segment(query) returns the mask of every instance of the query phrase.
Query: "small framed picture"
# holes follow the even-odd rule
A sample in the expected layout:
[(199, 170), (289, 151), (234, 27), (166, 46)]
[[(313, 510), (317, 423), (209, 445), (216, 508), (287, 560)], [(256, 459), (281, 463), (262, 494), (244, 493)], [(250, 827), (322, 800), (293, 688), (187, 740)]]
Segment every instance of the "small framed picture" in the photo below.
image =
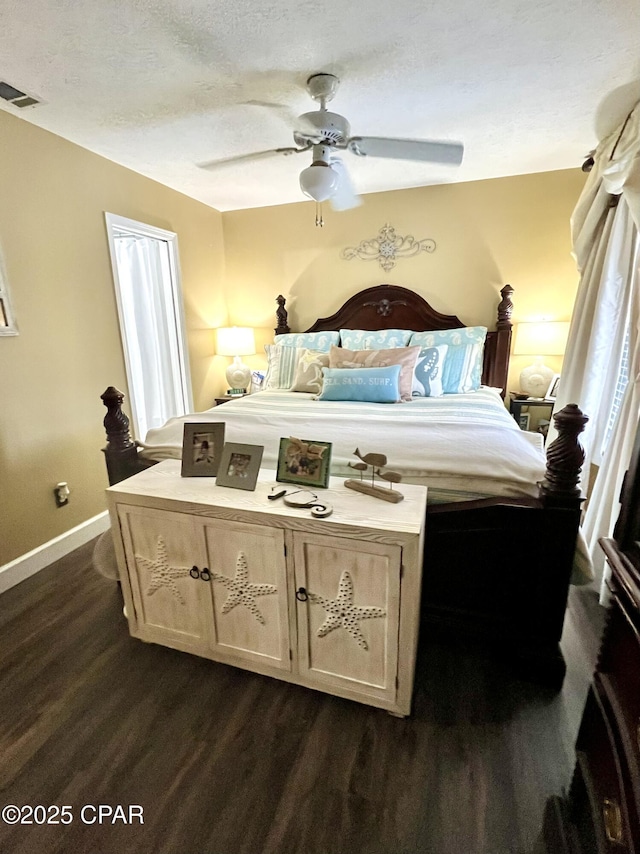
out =
[(518, 420), (519, 425), (520, 429), (525, 431), (529, 430), (530, 420), (530, 413), (520, 413)]
[(202, 476), (213, 477), (217, 474), (222, 451), (224, 445), (225, 423), (197, 423), (185, 423), (183, 436), (181, 476), (185, 477)]
[(560, 379), (560, 374), (554, 374), (553, 378), (549, 386), (544, 399), (555, 400), (557, 396), (557, 391)]
[(331, 457), (331, 443), (301, 439), (290, 437), (280, 439), (276, 481), (323, 488), (327, 487), (329, 478)]
[(263, 453), (264, 447), (240, 443), (226, 443), (222, 451), (216, 485), (253, 491), (255, 489)]

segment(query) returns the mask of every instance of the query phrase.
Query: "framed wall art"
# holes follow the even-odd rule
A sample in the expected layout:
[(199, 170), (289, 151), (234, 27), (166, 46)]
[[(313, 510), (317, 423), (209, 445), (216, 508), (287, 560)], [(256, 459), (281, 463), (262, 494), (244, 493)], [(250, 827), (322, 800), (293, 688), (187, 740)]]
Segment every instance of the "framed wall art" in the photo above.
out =
[(304, 440), (292, 437), (280, 439), (276, 480), (280, 482), (291, 483), (313, 487), (326, 488), (328, 484), (331, 458), (331, 443), (312, 440)]
[(222, 451), (216, 485), (253, 491), (255, 489), (263, 453), (264, 447), (240, 443), (226, 443)]
[(194, 422), (184, 424), (181, 476), (185, 477), (204, 476), (213, 477), (217, 475), (224, 444), (225, 424), (221, 422), (217, 423), (198, 423)]

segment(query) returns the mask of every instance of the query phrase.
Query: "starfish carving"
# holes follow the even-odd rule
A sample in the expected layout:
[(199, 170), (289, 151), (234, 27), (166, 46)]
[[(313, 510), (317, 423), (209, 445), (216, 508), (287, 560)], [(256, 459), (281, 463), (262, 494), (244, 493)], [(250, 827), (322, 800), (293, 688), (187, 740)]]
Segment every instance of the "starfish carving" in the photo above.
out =
[(256, 584), (248, 582), (248, 563), (244, 552), (239, 552), (236, 563), (235, 577), (231, 578), (216, 572), (211, 573), (213, 579), (220, 582), (231, 591), (222, 609), (222, 613), (226, 614), (239, 604), (244, 605), (262, 625), (265, 625), (265, 619), (255, 603), (255, 597), (276, 593), (277, 586), (269, 584)]
[(359, 626), (359, 620), (382, 617), (386, 616), (386, 610), (376, 607), (361, 607), (353, 604), (354, 591), (352, 578), (348, 571), (344, 569), (339, 582), (338, 596), (333, 601), (308, 591), (308, 597), (311, 602), (321, 605), (328, 615), (324, 622), (317, 630), (317, 637), (323, 637), (333, 630), (342, 627), (353, 637), (362, 649), (368, 650), (368, 645)]
[(145, 595), (151, 595), (162, 587), (167, 587), (183, 606), (186, 602), (176, 583), (176, 579), (189, 575), (190, 568), (171, 566), (168, 561), (166, 545), (162, 536), (158, 536), (156, 550), (156, 559), (152, 560), (136, 554), (136, 559), (140, 565), (151, 573), (151, 580)]

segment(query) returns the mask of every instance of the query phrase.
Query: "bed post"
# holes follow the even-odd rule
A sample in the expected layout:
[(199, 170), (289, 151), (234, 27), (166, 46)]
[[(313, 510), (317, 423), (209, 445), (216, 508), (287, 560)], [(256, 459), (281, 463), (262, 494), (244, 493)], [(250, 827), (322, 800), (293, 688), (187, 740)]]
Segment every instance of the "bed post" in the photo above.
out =
[(107, 446), (102, 449), (105, 456), (109, 481), (110, 486), (116, 484), (145, 467), (138, 458), (138, 450), (136, 444), (131, 438), (129, 428), (129, 419), (122, 409), (124, 394), (114, 387), (110, 385), (101, 396), (102, 401), (107, 409), (107, 413), (103, 421), (107, 437)]
[(579, 437), (589, 419), (576, 404), (569, 404), (553, 416), (558, 436), (549, 446), (546, 453), (547, 462), (545, 478), (540, 486), (543, 500), (560, 499), (580, 505), (582, 498), (578, 482), (585, 456)]
[(507, 384), (513, 323), (511, 319), (513, 308), (512, 296), (515, 291), (511, 285), (507, 284), (501, 289), (501, 300), (497, 309), (497, 320), (495, 332), (489, 332), (487, 336), (485, 360), (482, 380), (484, 384), (502, 389), (502, 397), (505, 397)]
[(276, 311), (277, 326), (274, 331), (276, 335), (281, 334), (287, 334), (290, 332), (290, 328), (288, 324), (288, 313), (285, 307), (286, 299), (281, 295), (279, 295), (276, 300), (278, 304), (278, 308)]

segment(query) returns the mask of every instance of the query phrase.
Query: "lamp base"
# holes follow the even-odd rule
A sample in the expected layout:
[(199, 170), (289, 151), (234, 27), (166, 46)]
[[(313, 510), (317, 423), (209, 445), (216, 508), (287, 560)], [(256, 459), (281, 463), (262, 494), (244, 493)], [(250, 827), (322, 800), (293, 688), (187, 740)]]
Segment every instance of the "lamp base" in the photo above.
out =
[(251, 379), (251, 368), (242, 363), (239, 356), (235, 356), (233, 361), (226, 370), (226, 379), (229, 388), (234, 390), (241, 389), (246, 391), (250, 389)]
[(531, 397), (544, 398), (551, 382), (554, 376), (554, 371), (550, 368), (543, 364), (542, 360), (537, 360), (534, 364), (523, 369), (520, 375), (520, 390)]

